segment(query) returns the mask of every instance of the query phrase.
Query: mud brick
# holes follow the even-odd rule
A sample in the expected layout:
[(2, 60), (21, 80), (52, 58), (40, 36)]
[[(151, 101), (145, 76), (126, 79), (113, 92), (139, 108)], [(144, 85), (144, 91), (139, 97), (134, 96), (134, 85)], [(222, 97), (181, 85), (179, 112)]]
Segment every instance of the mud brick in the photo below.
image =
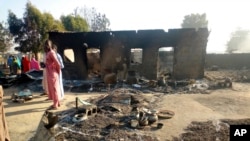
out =
[(89, 116), (96, 114), (97, 114), (97, 106), (95, 105), (82, 105), (80, 106), (79, 106), (77, 110), (78, 110), (78, 113), (84, 113)]

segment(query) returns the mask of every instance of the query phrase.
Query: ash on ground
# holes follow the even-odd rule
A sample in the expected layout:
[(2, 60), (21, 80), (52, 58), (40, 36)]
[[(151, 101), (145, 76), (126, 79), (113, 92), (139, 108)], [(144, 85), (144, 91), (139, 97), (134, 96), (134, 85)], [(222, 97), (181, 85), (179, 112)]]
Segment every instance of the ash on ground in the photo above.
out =
[(230, 140), (229, 136), (230, 138), (229, 132), (230, 134), (230, 125), (249, 125), (250, 123), (250, 119), (249, 118), (245, 119), (222, 119), (219, 121), (213, 121), (199, 122), (195, 121), (190, 124), (186, 129), (186, 133), (181, 134), (179, 137), (175, 137), (174, 136), (173, 141), (228, 141)]
[(69, 104), (77, 106), (76, 107), (60, 112), (46, 111), (40, 124), (37, 133), (33, 139), (34, 140), (38, 140), (42, 138), (45, 140), (52, 140), (61, 141), (65, 140), (70, 141), (97, 140), (95, 141), (106, 140), (119, 140), (134, 141), (138, 140), (149, 141), (159, 141), (160, 139), (154, 136), (154, 130), (161, 130), (161, 120), (165, 120), (174, 117), (174, 112), (169, 110), (159, 111), (157, 109), (157, 104), (161, 99), (162, 94), (156, 94), (152, 97), (148, 98), (139, 91), (137, 90), (125, 88), (120, 88), (112, 91), (108, 95), (103, 95), (97, 98), (89, 99), (84, 101), (77, 97), (75, 101)]

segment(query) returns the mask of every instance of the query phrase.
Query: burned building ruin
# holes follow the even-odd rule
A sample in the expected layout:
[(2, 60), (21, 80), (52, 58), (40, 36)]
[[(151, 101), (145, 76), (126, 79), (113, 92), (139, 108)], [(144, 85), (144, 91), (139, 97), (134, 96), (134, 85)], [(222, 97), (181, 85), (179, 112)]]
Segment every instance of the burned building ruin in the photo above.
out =
[[(125, 80), (127, 76), (136, 73), (148, 79), (157, 79), (157, 73), (159, 70), (159, 49), (163, 47), (168, 47), (173, 48), (166, 54), (162, 56), (172, 55), (170, 66), (171, 74), (172, 78), (177, 80), (184, 79), (194, 79), (203, 78), (204, 72), (206, 49), (209, 33), (207, 28), (200, 28), (198, 29), (188, 28), (186, 29), (169, 29), (167, 33), (163, 30), (146, 30), (116, 31), (94, 32), (56, 32), (58, 31), (49, 32), (49, 37), (58, 48), (58, 53), (62, 54), (65, 67), (63, 70), (63, 75), (65, 79), (78, 80), (84, 80), (88, 78), (89, 71), (94, 68), (96, 72), (102, 77), (106, 74), (111, 73), (116, 73), (121, 79)], [(88, 54), (89, 50), (91, 50), (93, 54)], [(72, 55), (67, 55), (67, 52)], [(163, 62), (168, 60), (164, 59)], [(97, 50), (93, 56), (95, 50)], [(100, 58), (98, 59), (94, 59), (92, 58)]]

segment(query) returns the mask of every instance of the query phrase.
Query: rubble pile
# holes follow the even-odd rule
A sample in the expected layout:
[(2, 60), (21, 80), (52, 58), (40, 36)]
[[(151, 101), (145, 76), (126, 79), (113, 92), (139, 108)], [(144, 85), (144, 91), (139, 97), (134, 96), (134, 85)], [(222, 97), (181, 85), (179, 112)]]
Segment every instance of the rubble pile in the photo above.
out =
[(108, 95), (103, 95), (97, 98), (87, 99), (89, 100), (84, 101), (77, 97), (75, 102), (76, 106), (75, 108), (64, 111), (59, 112), (55, 112), (47, 111), (44, 115), (42, 121), (39, 126), (38, 132), (32, 140), (38, 140), (42, 137), (46, 137), (46, 140), (51, 140), (55, 139), (56, 141), (67, 140), (77, 141), (88, 140), (145, 140), (158, 141), (159, 139), (153, 135), (153, 130), (160, 130), (164, 126), (160, 121), (174, 117), (175, 112), (168, 110), (158, 110), (156, 105), (160, 99), (160, 95), (154, 96), (154, 98), (147, 99), (142, 92), (134, 89), (123, 88), (119, 88), (111, 91)]
[[(140, 90), (144, 93), (155, 93), (174, 94), (178, 93), (187, 94), (209, 94), (212, 90), (228, 88), (233, 88), (233, 82), (250, 82), (250, 70), (228, 70), (226, 71), (205, 71), (205, 76), (203, 79), (197, 80), (192, 79), (174, 80), (170, 78), (163, 78), (161, 77), (157, 80), (150, 80), (143, 77), (135, 77), (137, 83), (132, 83), (125, 81), (117, 81), (114, 83), (108, 83), (100, 78), (96, 77), (91, 78), (87, 80), (63, 80), (63, 83), (65, 92), (74, 92), (78, 93), (87, 92), (107, 92), (113, 89), (120, 88), (128, 88)], [(30, 71), (30, 72), (23, 74), (19, 76), (7, 77), (2, 78), (0, 82), (2, 81), (6, 87), (11, 86), (14, 84), (17, 84), (21, 92), (24, 89), (29, 89), (33, 92), (43, 92), (42, 83), (42, 71)]]

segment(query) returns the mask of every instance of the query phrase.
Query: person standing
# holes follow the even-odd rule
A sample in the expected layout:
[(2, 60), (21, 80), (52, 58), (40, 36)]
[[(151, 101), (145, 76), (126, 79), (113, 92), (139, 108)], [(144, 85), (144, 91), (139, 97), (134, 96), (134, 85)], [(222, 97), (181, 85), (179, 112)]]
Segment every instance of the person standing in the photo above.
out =
[(59, 77), (60, 86), (61, 94), (61, 99), (60, 99), (61, 101), (64, 97), (64, 91), (62, 77), (62, 73), (61, 69), (65, 68), (64, 67), (63, 61), (61, 56), (57, 51), (57, 47), (54, 43), (52, 47), (53, 49), (56, 53), (57, 54), (57, 58), (60, 64), (60, 69), (61, 67)]
[(24, 68), (23, 64), (24, 58), (24, 54), (21, 59), (21, 73), (23, 73), (23, 68)]
[(13, 72), (12, 66), (13, 62), (13, 56), (11, 55), (8, 57), (7, 64), (9, 68), (10, 74), (14, 73)]
[(24, 56), (24, 57), (21, 63), (22, 63), (23, 68), (23, 72), (21, 73), (25, 73), (29, 71), (30, 71), (30, 62), (27, 56)]
[(18, 61), (16, 57), (13, 57), (12, 69), (12, 73), (15, 75), (19, 74), (18, 73), (18, 69), (19, 71), (20, 67), (18, 63)]
[(39, 62), (36, 60), (34, 55), (33, 54), (30, 62), (30, 66), (31, 70), (35, 70), (39, 71), (40, 69)]
[(57, 56), (55, 52), (52, 48), (52, 43), (50, 40), (46, 40), (45, 43), (44, 48), (46, 55), (46, 62), (45, 66), (46, 70), (46, 74), (48, 86), (49, 99), (52, 99), (53, 101), (53, 105), (49, 108), (56, 110), (60, 105), (61, 92), (60, 87), (59, 77), (61, 68), (60, 69), (60, 64), (57, 58)]
[(10, 137), (9, 135), (8, 128), (6, 120), (4, 108), (3, 104), (2, 100), (3, 102), (3, 96), (4, 92), (2, 87), (0, 84), (0, 123), (1, 121), (0, 126), (0, 141), (10, 141)]

